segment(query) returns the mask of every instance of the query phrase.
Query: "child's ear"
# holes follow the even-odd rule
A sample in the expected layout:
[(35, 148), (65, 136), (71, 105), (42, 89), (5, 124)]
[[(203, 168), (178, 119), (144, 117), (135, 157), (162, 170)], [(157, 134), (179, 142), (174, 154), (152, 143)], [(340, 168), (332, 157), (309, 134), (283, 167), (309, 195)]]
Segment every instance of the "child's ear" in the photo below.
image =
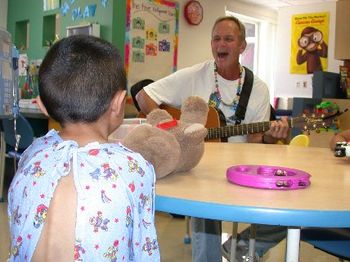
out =
[(111, 105), (112, 112), (117, 115), (121, 115), (121, 113), (124, 117), (124, 111), (126, 95), (126, 91), (124, 89), (123, 91), (119, 91), (117, 92), (112, 100)]
[(41, 98), (39, 97), (41, 96), (37, 96), (36, 98), (36, 102), (38, 106), (42, 113), (46, 115), (48, 118), (49, 116), (49, 115), (46, 109), (46, 108), (42, 102)]

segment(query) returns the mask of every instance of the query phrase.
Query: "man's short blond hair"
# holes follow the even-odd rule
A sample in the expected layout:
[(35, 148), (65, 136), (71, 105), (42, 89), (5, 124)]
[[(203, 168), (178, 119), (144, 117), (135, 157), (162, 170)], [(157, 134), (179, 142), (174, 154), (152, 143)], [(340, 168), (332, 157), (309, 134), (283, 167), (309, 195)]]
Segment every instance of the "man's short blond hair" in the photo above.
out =
[(246, 35), (245, 28), (244, 24), (237, 18), (233, 16), (222, 16), (224, 17), (219, 17), (215, 22), (212, 29), (212, 34), (214, 30), (214, 29), (218, 23), (222, 22), (223, 21), (233, 21), (238, 26), (240, 34), (240, 39), (245, 42), (246, 41), (245, 39)]

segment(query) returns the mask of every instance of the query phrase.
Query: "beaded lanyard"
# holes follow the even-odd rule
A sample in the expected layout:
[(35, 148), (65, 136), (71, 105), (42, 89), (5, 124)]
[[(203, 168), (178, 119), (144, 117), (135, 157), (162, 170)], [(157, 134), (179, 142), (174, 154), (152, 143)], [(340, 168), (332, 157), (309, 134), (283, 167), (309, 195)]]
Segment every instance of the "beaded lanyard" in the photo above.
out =
[[(240, 64), (240, 71), (237, 88), (236, 91), (236, 95), (232, 102), (230, 104), (226, 103), (222, 100), (222, 97), (219, 88), (218, 82), (218, 78), (217, 76), (218, 72), (216, 63), (214, 63), (214, 67), (215, 87), (215, 91), (210, 95), (209, 102), (209, 106), (216, 107), (214, 108), (219, 108), (219, 107), (221, 103), (226, 106), (230, 108), (234, 112), (236, 111), (239, 101), (242, 88), (242, 78), (243, 68)], [(229, 119), (237, 122), (235, 115), (232, 115)]]

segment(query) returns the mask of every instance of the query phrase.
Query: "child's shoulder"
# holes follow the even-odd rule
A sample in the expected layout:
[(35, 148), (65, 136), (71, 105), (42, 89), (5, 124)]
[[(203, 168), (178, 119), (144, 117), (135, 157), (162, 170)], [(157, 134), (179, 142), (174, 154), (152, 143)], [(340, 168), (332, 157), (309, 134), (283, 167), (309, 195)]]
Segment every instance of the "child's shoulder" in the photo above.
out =
[(139, 153), (135, 152), (132, 150), (123, 145), (123, 144), (119, 142), (117, 143), (110, 143), (102, 144), (101, 147), (102, 151), (103, 151), (108, 154), (112, 154), (110, 153), (116, 154), (121, 156), (122, 155), (126, 157), (138, 158), (142, 158), (143, 159), (141, 155)]
[(53, 129), (48, 132), (48, 133), (41, 137), (35, 138), (33, 142), (30, 146), (26, 151), (31, 151), (44, 148), (48, 148), (58, 144), (63, 141), (58, 134), (59, 133), (55, 130)]

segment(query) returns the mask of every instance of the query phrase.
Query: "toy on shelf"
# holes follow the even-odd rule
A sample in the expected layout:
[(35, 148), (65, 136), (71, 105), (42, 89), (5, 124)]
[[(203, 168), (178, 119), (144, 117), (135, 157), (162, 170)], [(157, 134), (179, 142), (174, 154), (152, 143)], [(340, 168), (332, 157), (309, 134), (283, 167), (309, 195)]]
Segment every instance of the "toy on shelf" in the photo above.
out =
[(39, 65), (34, 64), (36, 63), (31, 63), (30, 65), (26, 66), (26, 72), (25, 79), (23, 85), (21, 89), (21, 98), (24, 99), (30, 99), (35, 98), (37, 97), (39, 93), (38, 86), (38, 77)]
[[(316, 108), (314, 109), (316, 114), (321, 115), (336, 115), (338, 116), (347, 111), (347, 109), (346, 109), (342, 112), (340, 112), (340, 108), (339, 105), (330, 101), (324, 101), (317, 105), (316, 104)], [(340, 124), (338, 119), (334, 119), (331, 125), (327, 126), (327, 128), (323, 128), (318, 131), (330, 131), (328, 130), (334, 131), (338, 131), (339, 127)]]
[(319, 113), (327, 114), (331, 114), (340, 110), (339, 105), (338, 105), (335, 103), (328, 101), (324, 101), (317, 105), (316, 106), (316, 112)]

